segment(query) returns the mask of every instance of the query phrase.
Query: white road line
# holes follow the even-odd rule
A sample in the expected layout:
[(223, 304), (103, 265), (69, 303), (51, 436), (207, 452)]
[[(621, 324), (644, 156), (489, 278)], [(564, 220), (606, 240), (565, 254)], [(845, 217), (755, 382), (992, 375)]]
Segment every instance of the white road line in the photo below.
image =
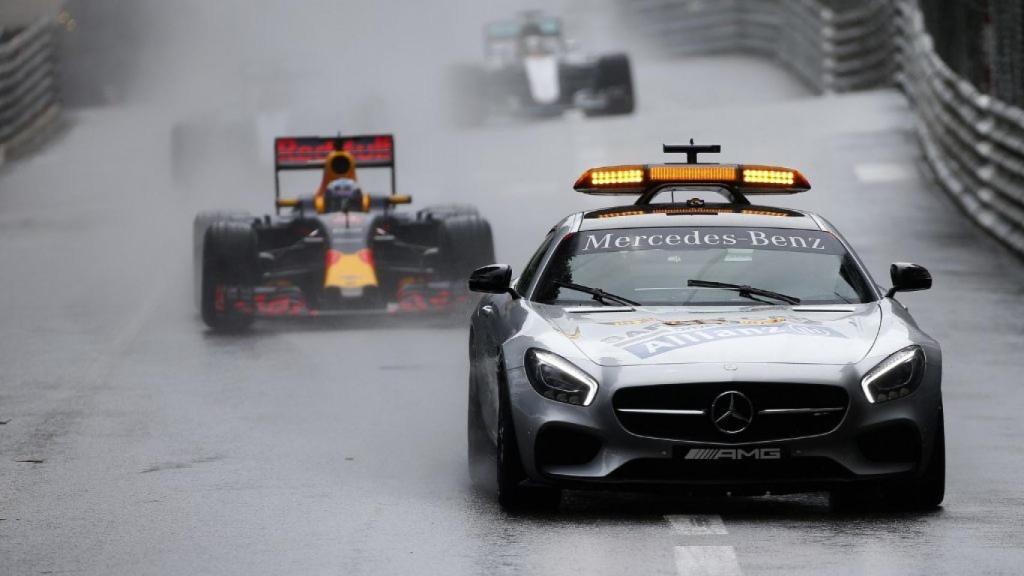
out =
[(728, 534), (724, 523), (719, 515), (715, 514), (694, 514), (690, 515), (666, 515), (665, 517), (671, 524), (674, 530), (679, 533), (685, 535), (723, 535)]
[(674, 550), (677, 570), (680, 576), (742, 576), (742, 572), (733, 546), (676, 546)]
[(915, 176), (916, 170), (912, 165), (891, 163), (873, 163), (871, 164), (859, 164), (854, 167), (854, 172), (857, 178), (863, 183), (878, 183), (899, 181), (911, 179)]

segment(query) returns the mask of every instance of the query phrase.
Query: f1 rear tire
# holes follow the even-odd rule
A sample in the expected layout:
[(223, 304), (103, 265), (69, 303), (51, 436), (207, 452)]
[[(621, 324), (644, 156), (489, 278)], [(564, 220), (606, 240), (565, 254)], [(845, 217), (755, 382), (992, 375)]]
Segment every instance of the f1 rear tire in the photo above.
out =
[(607, 96), (606, 105), (600, 108), (585, 110), (585, 116), (599, 116), (622, 115), (633, 113), (635, 106), (635, 100), (631, 64), (627, 54), (616, 54), (603, 57), (598, 60), (594, 77), (593, 92)]
[(211, 223), (204, 235), (201, 277), (200, 306), (202, 317), (207, 326), (216, 331), (237, 331), (247, 329), (254, 321), (253, 304), (253, 292), (257, 277), (258, 258), (256, 233), (251, 224), (237, 221), (223, 220)]
[(492, 230), (489, 223), (473, 207), (454, 206), (448, 207), (440, 206), (425, 210), (431, 217), (441, 221), (439, 244), (443, 266), (441, 274), (444, 279), (463, 284), (474, 269), (495, 262), (495, 255)]

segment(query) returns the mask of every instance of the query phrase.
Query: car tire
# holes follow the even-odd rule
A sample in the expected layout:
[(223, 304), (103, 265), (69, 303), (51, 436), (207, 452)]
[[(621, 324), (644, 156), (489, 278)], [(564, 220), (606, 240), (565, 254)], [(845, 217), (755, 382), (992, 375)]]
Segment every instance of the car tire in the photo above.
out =
[[(204, 235), (201, 280), (201, 312), (203, 320), (209, 327), (217, 331), (238, 331), (249, 327), (254, 320), (252, 296), (257, 276), (257, 240), (255, 231), (250, 223), (228, 220), (213, 222), (207, 229)], [(218, 292), (230, 288), (234, 295), (231, 301), (218, 304)]]
[(197, 214), (193, 222), (193, 298), (197, 311), (201, 312), (202, 288), (203, 251), (206, 232), (212, 223), (219, 221), (251, 221), (253, 217), (248, 212), (234, 211), (205, 211)]
[(440, 261), (444, 263), (441, 272), (442, 278), (456, 283), (464, 287), (471, 272), (477, 268), (495, 262), (495, 255), (492, 230), (489, 223), (472, 207), (455, 205), (432, 207), (420, 212), (426, 216), (441, 221), (438, 243), (441, 252)]
[(494, 445), (486, 433), (480, 407), (475, 371), (471, 361), (467, 413), (467, 463), (470, 480), (475, 488), (484, 488), (493, 480), (494, 452)]
[(919, 476), (909, 481), (896, 483), (885, 488), (886, 501), (892, 507), (917, 511), (933, 510), (941, 505), (945, 494), (945, 452), (944, 419), (940, 411), (934, 442), (933, 450), (927, 465)]
[(597, 93), (609, 93), (609, 97), (605, 106), (601, 108), (585, 110), (585, 116), (599, 116), (622, 115), (633, 113), (635, 106), (635, 100), (630, 59), (623, 53), (603, 57), (597, 62), (594, 76), (593, 91)]
[(544, 486), (524, 486), (523, 483), (527, 478), (522, 465), (522, 460), (517, 441), (511, 410), (509, 395), (506, 384), (502, 381), (499, 393), (499, 411), (497, 431), (496, 454), (497, 491), (498, 501), (502, 508), (509, 511), (538, 510), (552, 510), (558, 507), (561, 497), (561, 491), (556, 488)]
[(945, 447), (943, 418), (940, 411), (932, 455), (923, 471), (913, 479), (888, 482), (880, 484), (855, 485), (836, 489), (830, 492), (830, 508), (837, 512), (865, 512), (883, 509), (891, 509), (915, 511), (925, 511), (932, 510), (940, 506), (944, 498), (945, 488)]

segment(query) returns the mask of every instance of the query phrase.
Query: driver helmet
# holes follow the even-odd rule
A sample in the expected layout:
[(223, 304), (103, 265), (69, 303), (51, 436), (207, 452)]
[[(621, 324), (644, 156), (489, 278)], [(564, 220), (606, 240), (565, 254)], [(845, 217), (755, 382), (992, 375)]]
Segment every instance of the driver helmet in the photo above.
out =
[(361, 212), (366, 211), (366, 200), (360, 187), (355, 180), (347, 178), (339, 178), (330, 182), (326, 188), (326, 197), (330, 211), (340, 210), (346, 212)]
[(327, 186), (327, 190), (328, 194), (335, 198), (350, 198), (362, 195), (362, 190), (355, 180), (347, 178), (339, 178), (330, 182)]

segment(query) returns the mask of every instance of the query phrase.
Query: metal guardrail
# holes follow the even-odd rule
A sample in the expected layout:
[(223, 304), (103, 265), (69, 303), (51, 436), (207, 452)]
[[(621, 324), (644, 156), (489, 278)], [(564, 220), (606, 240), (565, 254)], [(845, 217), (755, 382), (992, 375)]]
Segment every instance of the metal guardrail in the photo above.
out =
[(916, 0), (896, 0), (899, 27), (898, 38), (900, 69), (898, 83), (917, 112), (916, 130), (926, 158), (934, 173), (937, 181), (970, 217), (1019, 254), (1024, 254), (1024, 110), (990, 97), (956, 74), (936, 54)]
[(888, 84), (895, 78), (917, 115), (916, 130), (926, 159), (940, 184), (970, 217), (1019, 254), (1024, 254), (1024, 110), (989, 96), (952, 70), (937, 54), (917, 0), (622, 0), (629, 13), (638, 14), (643, 31), (662, 47), (680, 55), (743, 51), (773, 57), (820, 92), (841, 92)]
[(844, 92), (890, 83), (895, 72), (893, 7), (892, 0), (860, 0), (855, 2), (839, 0), (623, 0), (629, 13), (638, 16), (644, 34), (655, 39), (661, 47), (679, 54), (702, 54), (724, 52), (751, 52), (774, 58), (819, 92)]
[(43, 19), (23, 29), (0, 36), (0, 165), (5, 158), (19, 154), (36, 144), (55, 125), (60, 113), (59, 85), (57, 77), (56, 46), (56, 29), (52, 19)]

